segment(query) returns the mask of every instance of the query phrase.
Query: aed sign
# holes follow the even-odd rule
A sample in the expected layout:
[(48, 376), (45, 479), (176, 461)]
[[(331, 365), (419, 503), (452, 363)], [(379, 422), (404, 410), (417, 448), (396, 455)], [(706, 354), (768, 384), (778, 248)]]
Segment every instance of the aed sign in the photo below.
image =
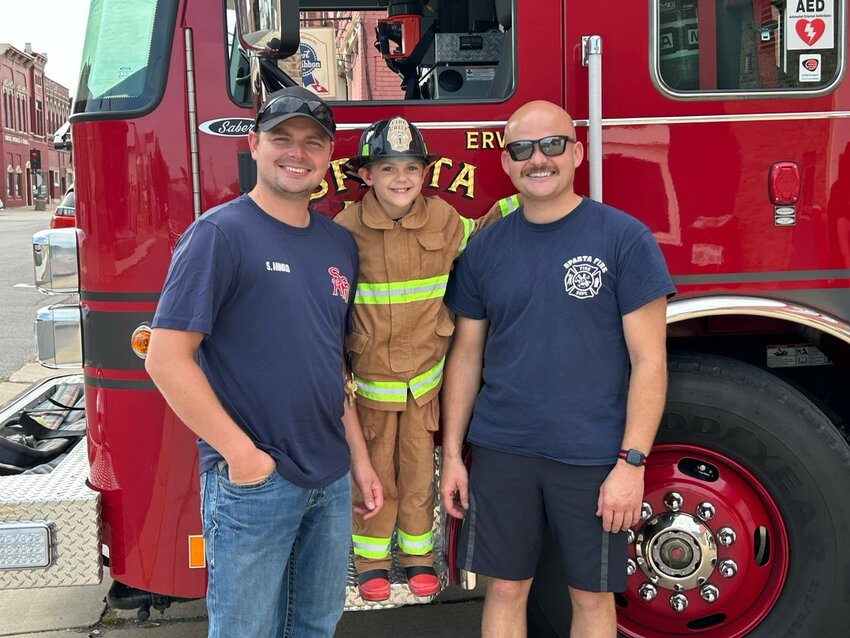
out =
[(834, 0), (788, 0), (786, 15), (787, 50), (801, 50), (834, 49), (834, 21), (835, 17)]

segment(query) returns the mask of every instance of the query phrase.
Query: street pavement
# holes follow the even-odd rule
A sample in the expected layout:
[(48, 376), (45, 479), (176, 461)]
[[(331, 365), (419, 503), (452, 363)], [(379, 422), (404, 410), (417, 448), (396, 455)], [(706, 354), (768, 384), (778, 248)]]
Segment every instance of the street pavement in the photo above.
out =
[(0, 210), (0, 381), (8, 376), (34, 355), (33, 323), (37, 309), (59, 300), (68, 295), (51, 297), (35, 291), (32, 255), (32, 236), (35, 232), (48, 228), (52, 212), (36, 212), (31, 208)]
[[(70, 636), (121, 638), (202, 638), (207, 634), (206, 610), (203, 600), (175, 604), (162, 615), (153, 609), (147, 622), (137, 621), (136, 612), (106, 609), (105, 596), (111, 582), (107, 574), (100, 585), (62, 588), (0, 591), (0, 638), (66, 638)], [(32, 328), (36, 309), (55, 299), (37, 293), (32, 286), (31, 234), (48, 226), (51, 212), (36, 212), (31, 209), (0, 210), (0, 406), (25, 391), (34, 382), (55, 375), (82, 372), (78, 370), (49, 370), (34, 362)], [(345, 613), (334, 638), (472, 638), (478, 636), (483, 594), (483, 587), (470, 592), (450, 587), (432, 604), (388, 610), (365, 611)]]

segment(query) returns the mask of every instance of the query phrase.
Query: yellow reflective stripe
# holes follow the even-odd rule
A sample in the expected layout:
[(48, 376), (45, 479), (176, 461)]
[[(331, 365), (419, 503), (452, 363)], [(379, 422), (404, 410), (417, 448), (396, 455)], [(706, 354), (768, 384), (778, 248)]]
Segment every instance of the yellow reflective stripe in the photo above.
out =
[(397, 282), (380, 282), (376, 283), (358, 282), (358, 290), (361, 288), (369, 294), (381, 294), (390, 291), (394, 292), (405, 291), (415, 288), (431, 286), (447, 281), (449, 275), (440, 275), (431, 278), (410, 280)]
[(388, 557), (390, 553), (390, 538), (381, 538), (352, 535), (353, 545), (353, 550), (355, 554), (365, 558), (378, 559), (382, 559)]
[(428, 299), (443, 298), (448, 280), (448, 274), (430, 278), (397, 282), (370, 283), (358, 282), (355, 304), (384, 305), (406, 303)]
[(429, 531), (424, 534), (416, 536), (410, 535), (398, 528), (398, 545), (401, 550), (410, 555), (425, 555), (432, 551), (434, 546), (433, 531)]
[(445, 356), (430, 369), (406, 382), (402, 381), (369, 381), (357, 376), (353, 376), (357, 385), (356, 394), (375, 401), (389, 403), (405, 403), (407, 399), (406, 393), (409, 388), (414, 398), (419, 398), (437, 386), (441, 382), (445, 361)]
[(411, 379), (409, 387), (414, 398), (418, 398), (437, 386), (441, 382), (445, 360), (445, 355), (437, 364), (427, 371)]
[(471, 235), (475, 225), (474, 221), (468, 218), (461, 216), (461, 220), (464, 227), (464, 233), (456, 254), (455, 258), (459, 257), (463, 253), (467, 246), (468, 241)]
[(354, 379), (357, 385), (356, 393), (364, 397), (378, 402), (401, 403), (406, 403), (407, 384), (404, 382), (394, 382), (368, 381), (359, 377), (355, 376)]
[(504, 217), (517, 210), (520, 205), (518, 195), (515, 194), (509, 197), (501, 199), (498, 203), (501, 211), (501, 216)]

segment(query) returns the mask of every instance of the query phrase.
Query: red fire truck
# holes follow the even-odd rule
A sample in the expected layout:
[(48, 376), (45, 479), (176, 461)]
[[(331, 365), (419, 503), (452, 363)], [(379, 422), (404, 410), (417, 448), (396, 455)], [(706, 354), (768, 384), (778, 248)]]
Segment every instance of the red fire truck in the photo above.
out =
[[(332, 103), (339, 126), (332, 168), (314, 198), (315, 209), (330, 217), (364, 192), (339, 170), (367, 124), (398, 113), (416, 123), (440, 158), (431, 168), (424, 191), (444, 197), (464, 214), (475, 218), (513, 190), (500, 165), (503, 123), (518, 106), (538, 98), (561, 104), (572, 114), (590, 161), (577, 172), (578, 191), (625, 210), (647, 223), (661, 246), (679, 292), (668, 307), (670, 396), (648, 468), (641, 522), (630, 531), (628, 589), (617, 598), (620, 633), (629, 637), (844, 637), (850, 635), (850, 392), (850, 86), (845, 78), (848, 32), (847, 0), (536, 0), (220, 0), (93, 0), (72, 119), (78, 228), (36, 237), (35, 254), (42, 289), (79, 292), (79, 297), (39, 312), (40, 358), (54, 366), (74, 365), (72, 338), (81, 332), (88, 441), (56, 468), (62, 486), (47, 487), (51, 477), (0, 477), (0, 545), (13, 560), (0, 568), (0, 587), (97, 581), (103, 553), (115, 584), (109, 598), (118, 606), (163, 607), (172, 599), (202, 597), (205, 583), (194, 438), (167, 407), (143, 369), (145, 338), (174, 245), (187, 226), (205, 210), (252, 187), (254, 176), (245, 136), (262, 93), (292, 83), (304, 84)], [(530, 635), (567, 635), (566, 588), (546, 548), (529, 602)], [(438, 517), (449, 580), (461, 579), (453, 560), (453, 527)]]

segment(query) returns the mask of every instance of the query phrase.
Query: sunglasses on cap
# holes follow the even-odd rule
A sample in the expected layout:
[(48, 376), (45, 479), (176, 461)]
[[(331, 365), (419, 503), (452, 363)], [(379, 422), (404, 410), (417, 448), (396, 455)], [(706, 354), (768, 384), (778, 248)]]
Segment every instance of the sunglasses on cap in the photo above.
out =
[(575, 143), (576, 139), (570, 137), (565, 135), (554, 135), (542, 138), (538, 140), (519, 140), (506, 144), (506, 148), (512, 160), (517, 161), (522, 161), (527, 160), (532, 156), (534, 145), (538, 145), (542, 154), (550, 157), (559, 156), (565, 152), (567, 143)]
[(301, 114), (312, 118), (332, 135), (335, 131), (336, 127), (330, 108), (324, 103), (318, 100), (312, 100), (290, 95), (284, 95), (272, 99), (263, 106), (256, 115), (254, 126), (255, 130), (259, 130), (260, 124), (281, 115), (290, 115)]

